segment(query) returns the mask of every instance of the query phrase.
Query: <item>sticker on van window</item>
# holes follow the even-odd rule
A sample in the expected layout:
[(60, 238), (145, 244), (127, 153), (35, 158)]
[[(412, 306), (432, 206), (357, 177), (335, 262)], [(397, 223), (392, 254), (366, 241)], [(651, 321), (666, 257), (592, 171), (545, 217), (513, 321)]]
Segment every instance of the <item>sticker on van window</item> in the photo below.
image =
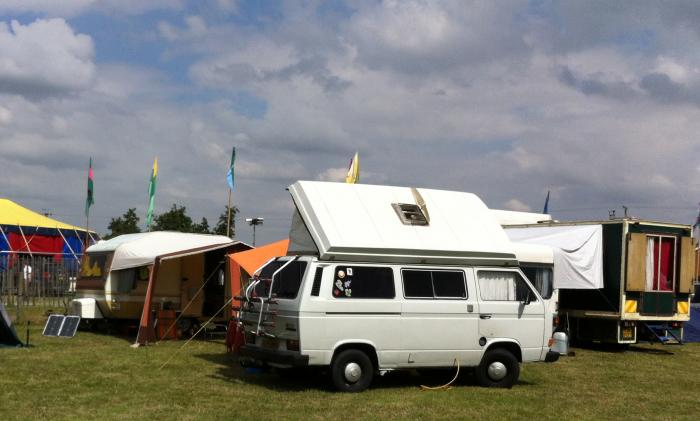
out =
[(345, 277), (345, 272), (343, 270), (339, 270), (338, 272), (338, 276), (341, 280), (342, 279)]
[(351, 297), (352, 295), (351, 296), (352, 292), (351, 289), (346, 289), (345, 292), (346, 297)]
[(353, 269), (350, 267), (349, 266), (346, 270), (348, 276), (353, 276)]
[(336, 288), (341, 291), (345, 290), (344, 289), (343, 282), (339, 279), (337, 279), (335, 283)]

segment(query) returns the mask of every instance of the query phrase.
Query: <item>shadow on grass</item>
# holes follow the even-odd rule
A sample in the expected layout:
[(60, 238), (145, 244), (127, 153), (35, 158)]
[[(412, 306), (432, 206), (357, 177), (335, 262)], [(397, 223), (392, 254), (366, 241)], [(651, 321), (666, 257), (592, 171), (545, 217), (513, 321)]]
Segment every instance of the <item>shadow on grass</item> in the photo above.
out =
[(638, 345), (620, 344), (598, 343), (593, 342), (589, 343), (581, 343), (576, 345), (576, 348), (599, 352), (612, 353), (623, 353), (628, 352), (644, 354), (663, 355), (675, 355), (674, 352), (665, 349), (657, 348), (657, 346), (666, 346), (664, 345)]
[[(229, 383), (255, 385), (278, 391), (303, 391), (311, 389), (330, 392), (334, 391), (328, 371), (318, 368), (296, 369), (283, 370), (271, 368), (245, 368), (241, 366), (237, 358), (230, 354), (222, 353), (215, 354), (197, 354), (193, 356), (218, 365), (216, 373), (212, 377)], [(375, 375), (370, 389), (420, 388), (421, 385), (436, 387), (447, 384), (454, 378), (455, 373), (454, 369), (423, 370), (419, 373), (415, 370), (402, 370), (390, 371), (383, 375)], [(455, 387), (477, 387), (473, 369), (462, 368), (457, 379), (451, 386)], [(515, 387), (532, 386), (531, 382), (520, 380)]]

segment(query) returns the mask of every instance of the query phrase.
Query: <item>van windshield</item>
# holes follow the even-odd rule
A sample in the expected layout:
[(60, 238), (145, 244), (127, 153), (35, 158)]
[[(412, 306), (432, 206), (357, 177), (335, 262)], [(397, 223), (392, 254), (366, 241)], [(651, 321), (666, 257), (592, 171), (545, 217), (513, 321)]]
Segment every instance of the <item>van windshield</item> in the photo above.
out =
[[(307, 266), (307, 262), (299, 261), (294, 261), (289, 264), (281, 271), (276, 275), (272, 289), (272, 294), (278, 298), (289, 299), (294, 299), (297, 295)], [(272, 261), (262, 269), (259, 277), (265, 281), (259, 284), (260, 287), (256, 289), (256, 294), (264, 296), (269, 296), (271, 279), (274, 273), (289, 261)]]

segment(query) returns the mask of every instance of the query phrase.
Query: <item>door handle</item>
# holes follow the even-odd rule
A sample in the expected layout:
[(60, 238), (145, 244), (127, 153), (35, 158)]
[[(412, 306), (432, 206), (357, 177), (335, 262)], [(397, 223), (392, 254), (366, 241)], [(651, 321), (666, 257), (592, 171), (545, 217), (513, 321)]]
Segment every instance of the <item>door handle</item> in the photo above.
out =
[(480, 314), (480, 319), (491, 319), (492, 315), (493, 314)]

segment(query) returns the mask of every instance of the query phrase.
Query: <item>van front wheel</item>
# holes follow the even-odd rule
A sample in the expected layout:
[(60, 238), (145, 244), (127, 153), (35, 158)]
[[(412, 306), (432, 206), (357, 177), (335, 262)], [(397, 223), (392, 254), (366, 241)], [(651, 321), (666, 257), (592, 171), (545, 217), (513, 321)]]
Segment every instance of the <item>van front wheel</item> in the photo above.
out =
[(331, 376), (333, 384), (337, 390), (345, 392), (359, 392), (368, 388), (374, 376), (374, 367), (369, 357), (362, 351), (355, 349), (348, 349), (339, 353), (333, 360), (331, 367)]
[(476, 379), (481, 386), (488, 387), (492, 387), (511, 388), (517, 381), (519, 377), (519, 363), (512, 353), (504, 349), (494, 349), (486, 353), (476, 371)]

